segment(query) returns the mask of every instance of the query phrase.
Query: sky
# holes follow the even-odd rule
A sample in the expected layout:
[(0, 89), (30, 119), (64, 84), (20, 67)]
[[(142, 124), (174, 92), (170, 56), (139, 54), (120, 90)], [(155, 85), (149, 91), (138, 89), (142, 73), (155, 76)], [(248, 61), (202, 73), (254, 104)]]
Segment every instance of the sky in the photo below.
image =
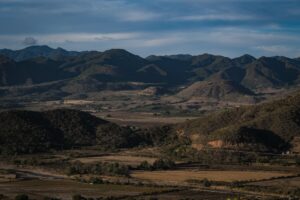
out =
[(144, 57), (150, 55), (190, 54), (195, 55), (206, 53), (235, 57), (245, 54), (250, 54), (257, 57), (281, 55), (294, 58), (300, 56), (300, 0), (0, 0), (0, 48), (20, 49), (32, 45), (48, 45), (53, 48), (60, 47), (70, 50), (95, 50), (102, 51), (113, 48), (121, 48)]

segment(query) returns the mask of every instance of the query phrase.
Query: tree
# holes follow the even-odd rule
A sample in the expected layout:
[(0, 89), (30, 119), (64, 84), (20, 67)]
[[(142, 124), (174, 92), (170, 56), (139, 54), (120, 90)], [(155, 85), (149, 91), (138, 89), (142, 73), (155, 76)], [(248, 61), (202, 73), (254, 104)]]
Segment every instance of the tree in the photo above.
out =
[(147, 161), (143, 161), (143, 163), (142, 161), (138, 167), (137, 166), (138, 169), (147, 170), (151, 170), (152, 168), (152, 167)]
[(167, 169), (171, 169), (175, 167), (175, 163), (172, 160), (168, 159), (160, 159), (156, 160), (153, 164), (153, 168), (156, 169), (161, 169), (165, 170)]

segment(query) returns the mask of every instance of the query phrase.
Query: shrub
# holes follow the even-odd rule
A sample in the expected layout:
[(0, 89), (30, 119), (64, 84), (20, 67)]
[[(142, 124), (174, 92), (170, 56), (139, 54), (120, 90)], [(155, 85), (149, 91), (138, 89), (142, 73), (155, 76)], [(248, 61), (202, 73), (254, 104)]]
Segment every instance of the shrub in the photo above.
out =
[(15, 198), (15, 200), (29, 200), (29, 199), (28, 195), (24, 194), (19, 194), (21, 195), (17, 195)]
[(205, 178), (205, 179), (202, 180), (203, 184), (203, 186), (208, 187), (210, 187), (212, 184), (210, 180), (209, 182), (209, 180)]
[(172, 160), (168, 159), (160, 159), (156, 160), (153, 164), (153, 169), (161, 169), (165, 170), (168, 169), (173, 169), (175, 167), (175, 163)]
[(72, 196), (72, 200), (88, 200), (86, 198), (78, 194)]
[(80, 162), (74, 162), (67, 167), (66, 172), (68, 175), (81, 174), (88, 174), (107, 175), (116, 175), (129, 176), (129, 170), (128, 166), (119, 164), (120, 163), (101, 163), (101, 162), (94, 164), (84, 164)]
[(146, 161), (142, 161), (144, 162), (141, 162), (139, 166), (136, 168), (143, 170), (152, 170), (152, 168), (151, 164), (150, 164)]

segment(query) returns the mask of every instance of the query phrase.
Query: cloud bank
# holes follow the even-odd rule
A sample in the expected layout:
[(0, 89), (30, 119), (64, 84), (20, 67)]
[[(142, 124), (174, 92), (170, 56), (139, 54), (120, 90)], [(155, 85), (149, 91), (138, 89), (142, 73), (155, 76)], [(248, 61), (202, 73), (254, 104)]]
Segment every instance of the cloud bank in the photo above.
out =
[(292, 57), (300, 57), (300, 40), (298, 36), (300, 32), (300, 5), (298, 0), (247, 0), (243, 1), (231, 0), (158, 0), (154, 1), (138, 0), (67, 0), (63, 1), (57, 0), (0, 0), (0, 22), (2, 26), (0, 30), (0, 47), (16, 49), (31, 45), (44, 44), (55, 47), (59, 46), (64, 48), (78, 50), (103, 50), (111, 48), (125, 48), (140, 55), (184, 53), (198, 54), (207, 52), (226, 55), (232, 57), (247, 53), (257, 56), (266, 55), (282, 55)]

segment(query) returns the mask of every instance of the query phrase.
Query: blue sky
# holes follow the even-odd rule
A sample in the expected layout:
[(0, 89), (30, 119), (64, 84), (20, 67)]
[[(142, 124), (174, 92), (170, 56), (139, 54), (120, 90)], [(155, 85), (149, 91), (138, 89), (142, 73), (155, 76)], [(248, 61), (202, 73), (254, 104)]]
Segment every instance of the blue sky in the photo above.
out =
[(20, 49), (32, 44), (47, 45), (54, 47), (62, 47), (69, 50), (96, 50), (101, 51), (112, 48), (123, 48), (142, 56), (153, 54), (165, 55), (182, 53), (195, 54), (209, 53), (235, 57), (247, 53), (258, 57), (263, 55), (267, 56), (280, 55), (291, 57), (300, 57), (300, 0), (151, 0), (24, 0), (0, 0), (0, 48)]

